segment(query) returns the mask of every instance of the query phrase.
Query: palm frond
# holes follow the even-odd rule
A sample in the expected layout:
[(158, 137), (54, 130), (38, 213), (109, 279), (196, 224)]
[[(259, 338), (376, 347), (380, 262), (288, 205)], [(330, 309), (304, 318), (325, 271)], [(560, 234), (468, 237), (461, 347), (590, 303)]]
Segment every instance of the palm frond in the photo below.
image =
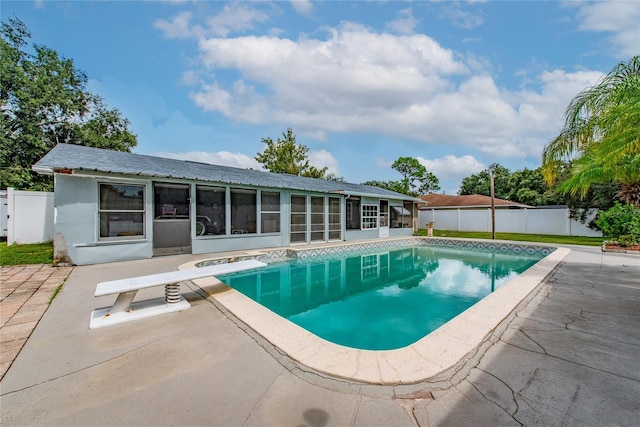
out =
[(635, 56), (630, 61), (619, 63), (595, 85), (580, 92), (571, 102), (565, 111), (563, 128), (559, 134), (544, 147), (542, 158), (542, 172), (546, 181), (551, 184), (555, 177), (558, 164), (565, 160), (577, 159), (571, 173), (578, 175), (574, 178), (570, 179), (563, 188), (573, 184), (577, 186), (573, 194), (588, 192), (587, 181), (602, 182), (603, 174), (612, 174), (614, 164), (619, 167), (621, 160), (629, 161), (629, 157), (640, 151), (640, 56)]

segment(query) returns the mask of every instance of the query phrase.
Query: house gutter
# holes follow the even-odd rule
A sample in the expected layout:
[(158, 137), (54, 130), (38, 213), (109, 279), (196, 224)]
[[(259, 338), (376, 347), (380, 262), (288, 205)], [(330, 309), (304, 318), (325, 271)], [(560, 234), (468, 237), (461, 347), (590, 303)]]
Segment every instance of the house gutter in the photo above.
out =
[(397, 193), (397, 195), (392, 194), (388, 195), (384, 194), (369, 193), (361, 192), (357, 192), (341, 190), (334, 190), (329, 192), (333, 194), (340, 194), (348, 196), (369, 197), (375, 198), (390, 199), (398, 199), (420, 203), (425, 203), (424, 200), (410, 196)]

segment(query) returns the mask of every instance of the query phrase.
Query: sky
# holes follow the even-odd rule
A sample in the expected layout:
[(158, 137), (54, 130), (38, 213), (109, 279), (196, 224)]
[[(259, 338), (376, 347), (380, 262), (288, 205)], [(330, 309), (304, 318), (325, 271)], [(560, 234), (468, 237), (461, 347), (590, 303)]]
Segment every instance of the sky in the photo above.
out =
[(291, 127), (298, 143), (308, 146), (310, 163), (356, 184), (371, 180), (399, 180), (402, 176), (390, 166), (399, 157), (414, 157), (440, 179), (441, 193), (456, 194), (463, 179), (497, 162), (513, 171), (540, 167), (542, 149), (562, 128), (564, 110), (575, 95), (594, 84), (620, 62), (640, 53), (640, 1), (307, 1), (87, 1), (1, 1), (1, 21), (17, 16), (31, 30), (32, 42), (52, 48), (89, 76), (88, 90), (101, 96), (110, 108), (116, 108), (131, 122), (130, 130), (138, 136), (134, 152), (259, 170), (263, 167), (253, 158), (264, 149), (263, 137), (276, 140)]

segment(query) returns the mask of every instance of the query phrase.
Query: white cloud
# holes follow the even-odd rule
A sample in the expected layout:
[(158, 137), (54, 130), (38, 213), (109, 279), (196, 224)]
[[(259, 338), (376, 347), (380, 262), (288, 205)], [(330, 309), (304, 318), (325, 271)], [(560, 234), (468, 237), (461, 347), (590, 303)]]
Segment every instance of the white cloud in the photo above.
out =
[(190, 28), (190, 24), (192, 16), (191, 12), (185, 11), (175, 15), (171, 20), (165, 20), (159, 19), (154, 22), (153, 26), (162, 32), (165, 37), (170, 38), (188, 38), (192, 36), (192, 29)]
[[(204, 68), (190, 77), (199, 76), (201, 83), (196, 78), (186, 79), (195, 84), (191, 97), (203, 110), (219, 113), (235, 121), (253, 124), (281, 123), (307, 135), (322, 139), (329, 133), (370, 132), (391, 137), (408, 138), (428, 144), (445, 144), (470, 147), (498, 159), (508, 157), (539, 157), (543, 146), (561, 127), (564, 108), (578, 92), (596, 82), (602, 73), (588, 71), (570, 72), (555, 70), (528, 77), (529, 89), (510, 91), (498, 86), (491, 75), (492, 65), (487, 59), (471, 54), (463, 56), (443, 47), (430, 37), (421, 34), (407, 35), (380, 34), (359, 24), (343, 23), (338, 28), (328, 28), (328, 37), (291, 39), (265, 36), (248, 36), (229, 38), (210, 37), (199, 40), (200, 60)], [(239, 75), (234, 81), (215, 80), (213, 72), (229, 69)]]
[(291, 6), (300, 14), (304, 15), (308, 15), (312, 12), (313, 8), (313, 3), (309, 0), (290, 0)]
[(391, 168), (392, 165), (394, 161), (381, 158), (377, 157), (379, 158), (375, 158), (375, 165), (383, 168)]
[(450, 21), (452, 25), (468, 30), (476, 28), (482, 25), (484, 21), (482, 14), (469, 12), (468, 10), (463, 10), (463, 6), (459, 3), (455, 2), (448, 3), (441, 7), (438, 18)]
[(170, 38), (200, 38), (209, 36), (226, 37), (232, 33), (241, 33), (253, 29), (255, 23), (261, 23), (269, 20), (268, 14), (258, 9), (250, 7), (246, 3), (232, 2), (224, 6), (220, 12), (206, 19), (206, 25), (202, 25), (193, 23), (194, 19), (192, 12), (185, 11), (178, 13), (169, 20), (157, 19), (152, 26), (162, 32), (165, 37)]
[(181, 160), (189, 160), (203, 163), (235, 167), (245, 169), (251, 168), (258, 170), (263, 170), (263, 166), (253, 158), (241, 153), (233, 153), (226, 151), (215, 152), (195, 151), (178, 153), (164, 152), (158, 152), (154, 154), (156, 156)]
[[(443, 75), (466, 72), (465, 66), (454, 58), (453, 52), (442, 48), (432, 39), (424, 35), (398, 36), (374, 33), (363, 27), (353, 24), (346, 24), (339, 28), (331, 30), (328, 40), (304, 38), (296, 41), (271, 37), (243, 37), (228, 39), (212, 38), (201, 41), (202, 62), (210, 69), (237, 69), (243, 77), (230, 87), (207, 85), (194, 97), (203, 108), (220, 112), (231, 117), (247, 117), (244, 113), (249, 86), (246, 82), (251, 81), (252, 101), (262, 104), (260, 112), (269, 115), (262, 117), (251, 114), (252, 122), (278, 121), (306, 126), (312, 132), (321, 123), (326, 124), (321, 129), (333, 131), (348, 130), (354, 126), (366, 128), (369, 120), (377, 120), (377, 115), (389, 109), (403, 110), (407, 106), (441, 90), (448, 84)], [(220, 105), (219, 97), (232, 102)], [(356, 116), (362, 118), (355, 122), (347, 118)], [(213, 88), (216, 92), (215, 97), (207, 96)], [(258, 92), (268, 93), (268, 98)]]
[(465, 177), (469, 176), (485, 169), (485, 166), (471, 155), (466, 155), (459, 157), (452, 155), (447, 155), (441, 158), (431, 160), (418, 156), (417, 160), (436, 176), (440, 179), (453, 180), (461, 181)]
[(309, 161), (311, 165), (320, 168), (327, 167), (327, 173), (331, 173), (339, 176), (338, 166), (338, 162), (332, 154), (326, 150), (322, 149), (320, 150), (309, 150), (308, 155)]
[[(228, 166), (246, 169), (264, 170), (263, 165), (250, 156), (240, 153), (234, 153), (227, 151), (212, 152), (200, 151), (181, 152), (177, 153), (164, 151), (155, 153), (156, 156), (181, 160), (189, 160), (203, 163)], [(338, 162), (332, 154), (326, 150), (323, 149), (319, 150), (311, 150), (307, 153), (310, 164), (318, 168), (328, 167), (327, 173), (339, 174), (338, 166)]]
[(218, 36), (225, 37), (232, 32), (243, 32), (254, 28), (254, 23), (267, 21), (269, 18), (267, 14), (257, 9), (249, 7), (246, 3), (231, 3), (224, 6), (223, 10), (218, 14), (207, 19), (211, 33)]
[(621, 59), (628, 59), (640, 52), (640, 4), (636, 1), (608, 1), (602, 2), (580, 3), (578, 17), (582, 20), (579, 29), (586, 31), (604, 32), (611, 33), (610, 42), (614, 48), (614, 55)]
[(387, 28), (394, 32), (401, 34), (413, 34), (415, 29), (419, 22), (413, 15), (411, 7), (409, 8), (400, 10), (397, 14), (398, 15), (397, 19), (386, 24), (386, 28)]
[(203, 84), (205, 83), (202, 79), (197, 71), (193, 70), (188, 70), (183, 73), (179, 81), (180, 84), (188, 86), (194, 86), (198, 84)]

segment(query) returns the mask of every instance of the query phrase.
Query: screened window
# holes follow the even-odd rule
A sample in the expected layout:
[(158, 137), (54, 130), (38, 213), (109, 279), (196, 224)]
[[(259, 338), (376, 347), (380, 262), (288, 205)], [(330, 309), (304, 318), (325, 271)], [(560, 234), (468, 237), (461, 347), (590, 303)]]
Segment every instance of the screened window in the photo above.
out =
[(275, 233), (280, 232), (280, 193), (276, 192), (271, 192), (261, 191), (261, 233)]
[(362, 229), (374, 229), (378, 228), (378, 205), (362, 205)]
[(226, 232), (226, 189), (222, 187), (196, 186), (196, 235), (224, 235)]
[(403, 206), (408, 213), (403, 218), (403, 228), (412, 228), (413, 226), (413, 203), (411, 202), (405, 202), (404, 201)]
[(346, 229), (361, 229), (361, 222), (360, 209), (361, 201), (359, 197), (349, 197), (346, 202)]
[(302, 195), (291, 195), (291, 216), (290, 243), (299, 243), (306, 242), (307, 227), (306, 220), (307, 205), (306, 200), (306, 196)]
[(145, 211), (145, 199), (144, 195), (145, 189), (144, 185), (134, 185), (110, 184), (102, 183), (99, 187), (99, 219), (100, 227), (99, 236), (101, 240), (114, 240), (136, 238), (145, 238), (145, 227), (144, 223)]
[(324, 197), (312, 196), (311, 199), (311, 241), (324, 241), (324, 224), (325, 220), (324, 209)]
[(411, 213), (406, 207), (402, 206), (391, 206), (390, 216), (391, 218), (391, 228), (409, 228), (411, 223)]
[(329, 197), (329, 240), (340, 240), (342, 227), (341, 220), (341, 199)]
[(257, 191), (255, 190), (231, 188), (231, 224), (232, 234), (237, 234), (256, 233), (257, 231), (256, 225), (257, 211)]

